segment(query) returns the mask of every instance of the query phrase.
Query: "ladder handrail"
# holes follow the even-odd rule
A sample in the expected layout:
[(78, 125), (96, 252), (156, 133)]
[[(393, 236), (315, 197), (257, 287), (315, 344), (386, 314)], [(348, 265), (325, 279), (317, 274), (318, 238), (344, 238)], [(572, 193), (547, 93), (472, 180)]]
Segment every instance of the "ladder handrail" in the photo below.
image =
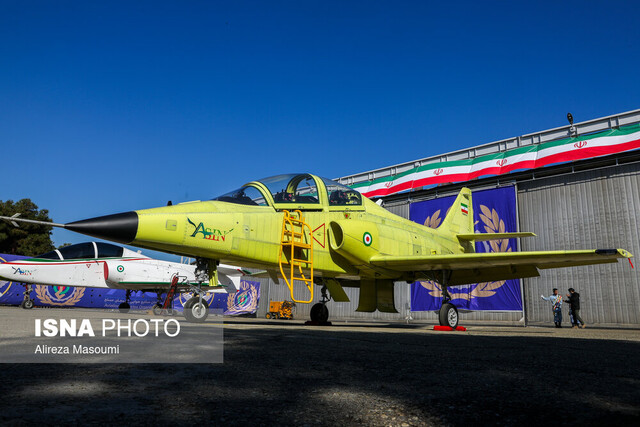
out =
[[(294, 302), (301, 303), (310, 303), (313, 299), (313, 244), (311, 232), (311, 227), (305, 222), (300, 209), (293, 212), (297, 214), (297, 218), (293, 217), (289, 211), (284, 210), (283, 222), (279, 254), (279, 261), (280, 271), (290, 291), (291, 298)], [(297, 300), (294, 296), (294, 280), (303, 281), (310, 293), (309, 300)], [(308, 251), (306, 260), (300, 258), (296, 258), (295, 253), (296, 247), (302, 251)], [(286, 245), (290, 248), (289, 259), (285, 262), (286, 258), (284, 250)], [(309, 278), (306, 277), (303, 270), (303, 263), (309, 272)], [(308, 228), (309, 243), (303, 242), (307, 235), (304, 230)], [(285, 273), (284, 264), (288, 264), (288, 272)], [(295, 271), (296, 266), (300, 276), (296, 277)], [(301, 231), (294, 230), (297, 226)]]

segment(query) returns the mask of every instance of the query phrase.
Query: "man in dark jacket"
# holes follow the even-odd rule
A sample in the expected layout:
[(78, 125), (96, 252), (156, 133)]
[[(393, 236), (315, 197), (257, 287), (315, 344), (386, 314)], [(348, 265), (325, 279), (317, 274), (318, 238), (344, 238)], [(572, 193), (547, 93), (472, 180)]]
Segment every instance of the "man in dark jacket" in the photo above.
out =
[(569, 294), (567, 294), (567, 301), (569, 305), (570, 315), (573, 324), (573, 328), (579, 328), (577, 327), (585, 328), (585, 324), (580, 315), (580, 294), (576, 292), (573, 288), (568, 288)]

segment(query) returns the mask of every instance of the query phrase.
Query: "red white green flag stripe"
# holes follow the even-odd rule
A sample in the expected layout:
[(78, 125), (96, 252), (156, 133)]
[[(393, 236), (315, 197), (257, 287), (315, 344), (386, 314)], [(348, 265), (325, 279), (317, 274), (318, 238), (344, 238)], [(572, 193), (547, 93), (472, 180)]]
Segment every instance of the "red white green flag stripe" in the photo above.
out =
[(544, 143), (525, 146), (506, 151), (463, 160), (439, 162), (417, 167), (398, 174), (352, 185), (357, 190), (367, 197), (383, 196), (430, 185), (466, 181), (483, 176), (500, 175), (517, 170), (535, 169), (557, 163), (587, 159), (619, 153), (640, 148), (640, 123), (622, 128), (574, 138), (570, 138)]

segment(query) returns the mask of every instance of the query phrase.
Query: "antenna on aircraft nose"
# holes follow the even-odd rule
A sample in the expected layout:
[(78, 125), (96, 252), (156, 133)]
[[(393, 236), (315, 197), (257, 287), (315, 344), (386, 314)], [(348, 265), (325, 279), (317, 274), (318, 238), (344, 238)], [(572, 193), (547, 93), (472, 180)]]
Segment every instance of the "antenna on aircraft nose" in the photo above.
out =
[(17, 213), (10, 217), (4, 216), (0, 216), (0, 219), (11, 223), (14, 227), (18, 228), (19, 226), (18, 222), (30, 223), (49, 226), (65, 228), (65, 224), (60, 224), (51, 222), (35, 220), (31, 220), (22, 218), (19, 218), (20, 214), (21, 213)]

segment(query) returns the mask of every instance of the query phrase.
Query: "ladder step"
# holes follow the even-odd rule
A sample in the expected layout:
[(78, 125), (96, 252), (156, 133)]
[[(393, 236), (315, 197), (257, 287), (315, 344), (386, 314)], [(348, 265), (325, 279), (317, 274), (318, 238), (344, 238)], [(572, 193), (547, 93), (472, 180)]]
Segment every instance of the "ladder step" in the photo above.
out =
[(281, 260), (282, 264), (289, 265), (293, 264), (295, 266), (300, 266), (303, 264), (307, 264), (311, 265), (312, 263), (313, 262), (309, 260), (295, 259), (291, 260), (285, 259), (283, 259)]
[(284, 246), (291, 246), (298, 247), (304, 249), (309, 249), (311, 248), (311, 244), (304, 243), (298, 242), (287, 241), (283, 241), (280, 243)]
[(292, 234), (301, 235), (303, 234), (302, 230), (298, 231), (294, 230), (290, 230), (286, 229), (284, 231), (285, 234)]

